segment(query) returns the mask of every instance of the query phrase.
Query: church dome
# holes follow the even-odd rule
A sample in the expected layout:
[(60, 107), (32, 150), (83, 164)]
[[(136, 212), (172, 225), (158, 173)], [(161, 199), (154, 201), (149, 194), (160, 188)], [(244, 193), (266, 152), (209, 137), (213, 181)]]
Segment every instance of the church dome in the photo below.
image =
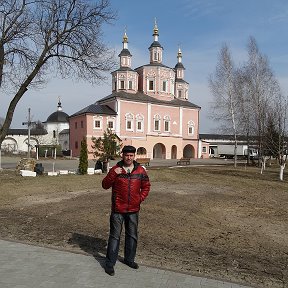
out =
[(50, 116), (49, 115), (46, 122), (51, 122), (55, 123), (56, 122), (61, 123), (59, 122), (65, 123), (69, 122), (68, 118), (69, 116), (68, 114), (62, 111), (62, 106), (60, 100), (61, 99), (59, 99), (57, 111), (52, 113)]
[(46, 122), (69, 122), (68, 118), (69, 116), (68, 114), (62, 111), (57, 111), (53, 113), (48, 117)]

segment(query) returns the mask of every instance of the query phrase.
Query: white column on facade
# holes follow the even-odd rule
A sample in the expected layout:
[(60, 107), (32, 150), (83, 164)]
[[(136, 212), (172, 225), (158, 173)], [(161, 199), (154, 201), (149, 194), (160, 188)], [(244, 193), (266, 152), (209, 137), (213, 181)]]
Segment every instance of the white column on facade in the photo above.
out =
[(148, 107), (146, 108), (148, 108), (147, 115), (147, 133), (150, 133), (151, 131), (151, 103), (148, 103)]
[(157, 93), (158, 91), (158, 95), (162, 90), (161, 85), (162, 80), (161, 79), (161, 75), (160, 71), (161, 72), (159, 68), (158, 66), (157, 73), (158, 74), (156, 79), (154, 80), (159, 83), (156, 84), (158, 84), (157, 87), (158, 85), (157, 89), (159, 90), (154, 91)]
[(198, 143), (198, 158), (201, 158), (202, 152), (202, 142), (199, 138)]
[(183, 107), (180, 107), (179, 116), (179, 132), (180, 136), (183, 136)]
[(120, 103), (122, 103), (118, 100), (116, 100), (116, 113), (117, 111), (116, 120), (116, 133), (118, 136), (118, 137), (122, 136), (120, 134), (120, 124), (121, 120), (120, 118), (121, 112), (120, 114), (121, 110)]

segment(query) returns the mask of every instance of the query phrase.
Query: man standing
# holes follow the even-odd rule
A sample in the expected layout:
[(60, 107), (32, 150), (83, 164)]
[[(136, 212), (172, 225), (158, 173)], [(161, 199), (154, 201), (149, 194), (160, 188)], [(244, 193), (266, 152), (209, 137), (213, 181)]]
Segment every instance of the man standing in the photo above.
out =
[(109, 172), (102, 182), (102, 188), (107, 189), (112, 188), (110, 224), (110, 231), (107, 250), (105, 268), (106, 273), (112, 276), (115, 274), (114, 267), (118, 256), (120, 239), (123, 222), (125, 226), (125, 237), (124, 260), (125, 264), (134, 269), (138, 269), (139, 267), (135, 260), (138, 235), (138, 216), (140, 208), (140, 203), (147, 197), (150, 190), (150, 183), (145, 169), (134, 160), (135, 156), (136, 148), (132, 146), (128, 145), (123, 147), (122, 152), (122, 160), (110, 169)]

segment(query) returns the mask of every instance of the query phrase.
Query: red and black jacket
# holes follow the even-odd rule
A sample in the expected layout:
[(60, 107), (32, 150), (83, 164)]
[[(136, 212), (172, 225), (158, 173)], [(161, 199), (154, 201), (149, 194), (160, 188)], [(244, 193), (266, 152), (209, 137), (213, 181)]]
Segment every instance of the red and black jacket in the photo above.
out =
[(114, 165), (109, 171), (109, 172), (102, 182), (102, 186), (104, 189), (108, 189), (112, 186), (112, 212), (121, 213), (138, 212), (140, 209), (140, 203), (147, 197), (150, 190), (150, 181), (145, 169), (135, 161), (133, 160), (134, 168), (130, 173), (126, 173), (126, 171), (122, 168), (122, 173), (118, 174), (114, 171), (117, 167), (123, 167), (123, 160)]

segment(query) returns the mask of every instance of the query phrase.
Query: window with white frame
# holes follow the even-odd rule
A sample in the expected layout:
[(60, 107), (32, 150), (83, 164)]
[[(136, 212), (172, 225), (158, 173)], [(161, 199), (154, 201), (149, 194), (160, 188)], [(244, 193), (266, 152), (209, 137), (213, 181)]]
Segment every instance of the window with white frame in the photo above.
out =
[(207, 153), (207, 148), (208, 147), (204, 146), (202, 148), (202, 153)]
[(131, 113), (126, 113), (125, 115), (126, 127), (126, 131), (133, 131), (133, 125), (134, 115)]
[(130, 90), (133, 89), (133, 83), (130, 79), (128, 83), (129, 83), (129, 88)]
[(169, 116), (165, 116), (164, 119), (164, 131), (166, 132), (170, 132), (170, 117)]
[(192, 135), (190, 136), (194, 135), (195, 125), (193, 121), (191, 119), (188, 123), (188, 135)]
[(125, 88), (124, 84), (124, 80), (121, 80), (120, 83), (120, 89), (124, 89)]
[(114, 122), (110, 120), (109, 122), (108, 120), (108, 125), (107, 125), (109, 129), (113, 129), (114, 127)]
[(166, 80), (162, 82), (162, 91), (167, 92), (167, 81)]
[(161, 118), (159, 114), (156, 114), (154, 117), (154, 131), (160, 131), (161, 126), (160, 128), (160, 122)]
[(112, 118), (108, 118), (107, 121), (107, 128), (113, 130), (115, 129), (115, 120)]
[(102, 129), (102, 123), (103, 117), (101, 116), (97, 116), (93, 117), (93, 128), (96, 129)]
[(148, 90), (150, 91), (154, 91), (154, 80), (149, 80), (148, 83)]
[(154, 60), (157, 61), (157, 52), (154, 52)]
[(137, 114), (136, 117), (136, 131), (141, 132), (143, 132), (144, 128), (144, 119), (143, 115), (139, 114)]
[(142, 126), (143, 126), (141, 121), (137, 121), (137, 131), (142, 131), (143, 130)]

